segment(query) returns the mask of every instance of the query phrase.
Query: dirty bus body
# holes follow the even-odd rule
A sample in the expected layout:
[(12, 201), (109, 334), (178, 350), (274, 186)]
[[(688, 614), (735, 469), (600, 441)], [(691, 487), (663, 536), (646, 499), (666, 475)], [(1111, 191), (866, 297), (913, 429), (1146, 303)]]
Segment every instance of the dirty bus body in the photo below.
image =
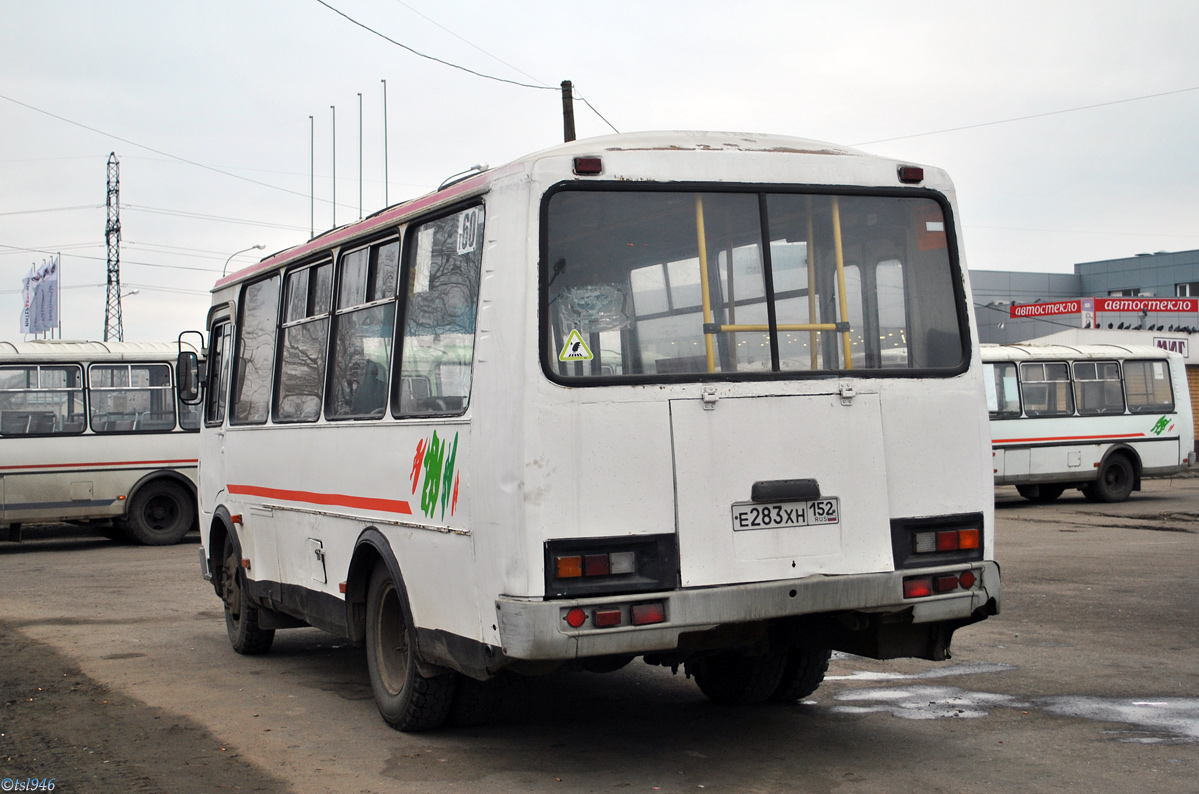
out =
[(993, 439), (993, 465), (995, 485), (1015, 485), (1022, 497), (1044, 503), (1056, 499), (1068, 488), (1078, 488), (1090, 502), (1121, 502), (1141, 486), (1142, 477), (1177, 475), (1194, 463), (1194, 424), (1184, 360), (1179, 354), (1146, 345), (983, 345), (981, 351)]
[(613, 136), (560, 145), (337, 230), (217, 282), (211, 316), (200, 491), (203, 570), (224, 600), (230, 640), (242, 653), (266, 651), (276, 629), (306, 623), (365, 642), (375, 698), (387, 722), (406, 731), (483, 719), (496, 674), (615, 669), (633, 658), (688, 670), (709, 698), (729, 702), (796, 700), (820, 684), (832, 648), (875, 657), (946, 658), (953, 630), (998, 612), (999, 598), (983, 388), (955, 222), (953, 189), (945, 174), (806, 140), (755, 135), (662, 133)]
[(0, 526), (6, 537), (19, 541), (22, 525), (64, 521), (95, 522), (107, 534), (121, 535), (140, 543), (158, 545), (178, 542), (196, 522), (195, 491), (198, 445), (198, 415), (178, 402), (173, 374), (177, 344), (38, 340), (18, 343), (0, 343)]

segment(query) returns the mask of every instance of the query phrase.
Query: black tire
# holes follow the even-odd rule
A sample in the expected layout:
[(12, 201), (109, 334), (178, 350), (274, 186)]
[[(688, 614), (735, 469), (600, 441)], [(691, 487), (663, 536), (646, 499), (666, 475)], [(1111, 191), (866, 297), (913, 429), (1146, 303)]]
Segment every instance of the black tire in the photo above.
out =
[(261, 629), (258, 623), (258, 609), (250, 600), (246, 591), (244, 573), (236, 546), (232, 538), (227, 536), (223, 552), (221, 572), (222, 597), (228, 638), (234, 650), (240, 654), (253, 655), (264, 653), (272, 646), (275, 629)]
[(777, 702), (793, 703), (811, 694), (819, 687), (827, 671), (831, 654), (831, 650), (825, 649), (792, 648), (788, 650), (782, 676), (770, 699)]
[(1124, 502), (1132, 492), (1135, 475), (1133, 465), (1126, 455), (1113, 454), (1106, 459), (1100, 468), (1097, 480), (1082, 488), (1084, 495), (1089, 501), (1104, 503)]
[(1016, 486), (1019, 494), (1023, 497), (1031, 501), (1039, 503), (1048, 503), (1053, 501), (1060, 497), (1065, 490), (1065, 486), (1054, 484), (1040, 484), (1038, 485), (1020, 485)]
[(787, 659), (787, 649), (773, 645), (766, 654), (758, 656), (748, 656), (732, 651), (726, 651), (688, 661), (686, 665), (687, 674), (694, 678), (701, 691), (712, 701), (720, 704), (743, 705), (764, 702), (773, 695), (782, 678)]
[(373, 571), (367, 593), (365, 636), (369, 676), (376, 704), (384, 720), (395, 729), (407, 732), (437, 729), (446, 722), (452, 706), (457, 675), (453, 673), (425, 677), (419, 670), (414, 632), (403, 604), (402, 595), (384, 563), (379, 562)]
[(489, 721), (500, 706), (508, 681), (507, 677), (502, 676), (485, 681), (477, 680), (458, 673), (452, 704), (447, 720), (448, 725), (456, 727), (473, 727), (482, 725)]
[(180, 484), (167, 480), (159, 480), (145, 484), (139, 489), (131, 501), (124, 527), (134, 541), (144, 545), (172, 545), (178, 543), (189, 531), (196, 519), (196, 512), (191, 494)]

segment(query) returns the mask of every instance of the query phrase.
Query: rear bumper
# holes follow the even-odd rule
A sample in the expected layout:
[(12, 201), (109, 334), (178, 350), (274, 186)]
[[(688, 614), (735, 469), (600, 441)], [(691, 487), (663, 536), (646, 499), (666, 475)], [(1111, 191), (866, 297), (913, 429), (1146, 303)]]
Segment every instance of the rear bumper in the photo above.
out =
[[(879, 573), (835, 576), (820, 575), (798, 579), (610, 597), (553, 600), (529, 599), (502, 596), (495, 601), (503, 655), (513, 659), (547, 661), (619, 654), (636, 655), (675, 650), (682, 634), (709, 630), (721, 626), (824, 613), (912, 611), (913, 624), (968, 620), (992, 600), (997, 612), (1000, 601), (1000, 573), (997, 563), (989, 561), (947, 567)], [(634, 605), (649, 602), (664, 602), (666, 622), (647, 626), (592, 627), (590, 615), (593, 609)], [(903, 597), (903, 579), (920, 575), (968, 571), (973, 572), (977, 580), (971, 589), (909, 600)], [(564, 617), (573, 608), (582, 608), (589, 618), (579, 629), (570, 628)]]

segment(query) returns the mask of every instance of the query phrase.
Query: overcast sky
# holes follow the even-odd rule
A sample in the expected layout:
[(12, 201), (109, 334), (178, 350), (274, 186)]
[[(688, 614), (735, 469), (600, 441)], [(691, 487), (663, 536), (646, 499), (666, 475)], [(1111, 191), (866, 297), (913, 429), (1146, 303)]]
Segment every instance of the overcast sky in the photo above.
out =
[[(967, 264), (973, 269), (1071, 272), (1074, 263), (1199, 247), (1199, 3), (1090, 0), (1019, 2), (740, 2), (698, 0), (589, 3), (399, 0), (176, 0), (0, 0), (0, 340), (19, 340), (20, 278), (54, 252), (63, 255), (63, 337), (94, 340), (103, 336), (107, 159), (114, 151), (120, 162), (121, 277), (126, 341), (157, 341), (203, 325), (211, 287), (231, 254), (255, 244), (266, 248), (235, 256), (231, 271), (333, 225), (332, 106), (336, 106), (336, 222), (368, 214), (384, 206), (383, 87), (387, 90), (387, 199), (392, 203), (430, 191), (448, 176), (481, 161), (494, 167), (562, 140), (560, 81), (567, 78), (602, 117), (577, 103), (578, 137), (643, 130), (698, 129), (778, 133), (838, 143), (947, 169), (957, 185)], [(469, 69), (542, 89), (488, 80), (417, 56), (339, 16), (329, 5), (407, 47)], [(360, 179), (359, 93), (362, 97)]]

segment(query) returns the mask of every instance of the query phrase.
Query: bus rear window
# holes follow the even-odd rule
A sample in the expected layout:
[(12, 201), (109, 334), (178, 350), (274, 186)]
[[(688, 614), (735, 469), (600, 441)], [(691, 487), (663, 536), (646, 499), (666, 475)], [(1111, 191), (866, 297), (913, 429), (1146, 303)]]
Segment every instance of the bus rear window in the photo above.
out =
[(547, 372), (559, 379), (737, 376), (856, 370), (956, 370), (964, 365), (966, 344), (943, 210), (938, 202), (923, 196), (627, 190), (562, 190), (550, 196), (545, 207), (546, 243), (543, 260), (544, 340)]

